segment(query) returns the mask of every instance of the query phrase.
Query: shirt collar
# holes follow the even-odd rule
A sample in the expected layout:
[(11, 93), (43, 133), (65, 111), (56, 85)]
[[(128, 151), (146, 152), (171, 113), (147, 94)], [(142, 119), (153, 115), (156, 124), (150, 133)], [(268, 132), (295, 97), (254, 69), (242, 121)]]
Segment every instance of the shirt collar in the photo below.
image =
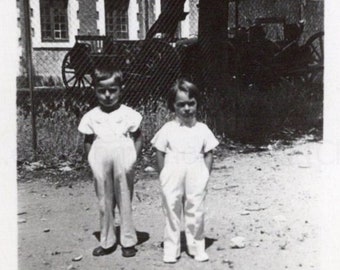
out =
[(188, 125), (183, 122), (180, 118), (176, 116), (174, 121), (180, 126), (185, 126), (190, 128), (195, 126), (197, 122), (197, 120), (195, 119), (192, 124), (193, 125)]

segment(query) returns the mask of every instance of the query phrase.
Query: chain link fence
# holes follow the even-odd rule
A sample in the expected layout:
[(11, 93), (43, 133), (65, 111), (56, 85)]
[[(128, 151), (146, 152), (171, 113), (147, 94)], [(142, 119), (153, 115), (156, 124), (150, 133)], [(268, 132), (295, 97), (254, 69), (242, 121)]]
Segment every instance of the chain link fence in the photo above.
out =
[[(147, 142), (162, 124), (172, 117), (166, 108), (164, 101), (169, 88), (176, 78), (183, 75), (195, 81), (205, 63), (197, 64), (201, 57), (197, 52), (199, 20), (199, 0), (182, 1), (144, 0), (117, 1), (97, 0), (30, 0), (30, 11), (33, 67), (34, 116), (31, 113), (27, 71), (28, 61), (25, 49), (25, 30), (23, 5), (25, 0), (17, 0), (18, 18), (19, 46), (23, 49), (20, 58), (20, 70), (17, 78), (18, 130), (18, 160), (31, 160), (34, 156), (32, 148), (31, 134), (32, 128), (36, 128), (37, 140), (36, 158), (50, 160), (57, 159), (78, 158), (82, 151), (82, 137), (77, 131), (77, 125), (82, 115), (97, 103), (92, 86), (92, 75), (95, 67), (102, 65), (111, 65), (123, 71), (125, 80), (123, 102), (139, 110), (144, 115), (143, 130)], [(202, 87), (205, 102), (199, 117), (205, 121), (221, 136), (227, 136), (233, 133), (237, 135), (250, 128), (245, 123), (255, 120), (246, 117), (246, 113), (259, 115), (260, 110), (254, 113), (254, 107), (258, 107), (265, 99), (268, 110), (273, 107), (267, 99), (269, 95), (257, 90), (247, 95), (231, 83), (231, 95)], [(239, 17), (239, 26), (249, 27), (259, 17), (285, 17), (288, 22), (296, 22), (301, 19), (306, 19), (305, 31), (302, 36), (303, 42), (312, 34), (323, 29), (323, 1), (292, 1), (245, 0), (239, 2), (238, 15), (235, 14), (235, 1), (229, 3), (229, 29), (235, 28), (235, 16)], [(36, 117), (36, 127), (32, 127), (30, 117)], [(161, 22), (155, 27), (155, 20), (165, 15)], [(305, 104), (311, 101), (309, 96), (301, 100)], [(288, 103), (295, 99), (291, 93)], [(168, 8), (168, 13), (161, 15)]]

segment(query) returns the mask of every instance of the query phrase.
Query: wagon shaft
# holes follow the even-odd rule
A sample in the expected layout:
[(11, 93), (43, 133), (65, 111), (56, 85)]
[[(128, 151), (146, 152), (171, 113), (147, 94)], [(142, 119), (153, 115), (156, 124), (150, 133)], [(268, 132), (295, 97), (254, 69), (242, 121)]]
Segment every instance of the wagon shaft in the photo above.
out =
[(171, 39), (174, 37), (178, 26), (178, 23), (186, 18), (187, 12), (184, 12), (184, 4), (186, 0), (171, 0), (167, 1), (163, 10), (159, 16), (157, 20), (152, 26), (146, 35), (146, 40), (150, 40), (158, 33), (163, 33), (166, 38)]

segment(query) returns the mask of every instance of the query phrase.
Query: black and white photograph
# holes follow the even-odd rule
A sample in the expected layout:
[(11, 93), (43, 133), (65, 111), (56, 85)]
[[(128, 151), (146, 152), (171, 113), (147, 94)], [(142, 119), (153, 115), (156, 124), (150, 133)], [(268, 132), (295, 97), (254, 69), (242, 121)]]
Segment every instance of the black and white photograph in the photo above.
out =
[[(8, 30), (10, 36), (2, 46), (6, 57), (2, 73), (13, 71), (12, 77), (6, 77), (3, 92), (11, 88), (13, 106), (1, 108), (2, 139), (10, 157), (1, 158), (4, 178), (10, 178), (13, 188), (4, 183), (3, 208), (11, 211), (10, 218), (5, 218), (1, 251), (8, 269), (30, 270), (43, 269), (87, 270), (100, 269), (159, 269), (304, 270), (335, 269), (340, 236), (333, 228), (339, 223), (337, 172), (340, 166), (339, 123), (335, 110), (340, 99), (335, 95), (339, 90), (334, 63), (339, 41), (333, 41), (340, 24), (333, 18), (337, 6), (332, 1), (318, 0), (17, 0), (12, 3), (14, 13), (1, 13), (12, 26)], [(13, 147), (5, 142), (6, 137), (12, 138)], [(5, 94), (3, 99), (7, 104), (10, 96)], [(4, 177), (11, 169), (13, 177)], [(0, 27), (6, 31), (6, 22)]]

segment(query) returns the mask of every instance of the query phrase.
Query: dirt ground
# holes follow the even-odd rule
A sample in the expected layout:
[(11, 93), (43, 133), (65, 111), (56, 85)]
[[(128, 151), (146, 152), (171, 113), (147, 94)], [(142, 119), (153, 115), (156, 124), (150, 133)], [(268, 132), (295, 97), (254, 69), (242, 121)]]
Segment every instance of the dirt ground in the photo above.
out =
[[(173, 265), (167, 265), (162, 262), (162, 236), (164, 223), (157, 174), (153, 172), (143, 173), (136, 184), (133, 204), (135, 225), (138, 232), (139, 243), (136, 258), (122, 258), (120, 247), (112, 254), (102, 257), (92, 257), (92, 251), (98, 244), (99, 215), (93, 184), (89, 181), (80, 181), (72, 185), (59, 188), (45, 180), (22, 182), (18, 183), (19, 211), (18, 215), (19, 221), (19, 269), (80, 269), (84, 270), (103, 269), (229, 269), (241, 270), (272, 269), (320, 269), (320, 209), (319, 205), (321, 181), (318, 154), (322, 144), (318, 142), (309, 142), (301, 140), (288, 147), (270, 146), (267, 151), (247, 153), (235, 152), (215, 161), (208, 189), (206, 223), (207, 252), (210, 257), (210, 262), (200, 263), (195, 261), (182, 252), (179, 262)], [(231, 239), (238, 236), (245, 238), (245, 248), (230, 248)]]

